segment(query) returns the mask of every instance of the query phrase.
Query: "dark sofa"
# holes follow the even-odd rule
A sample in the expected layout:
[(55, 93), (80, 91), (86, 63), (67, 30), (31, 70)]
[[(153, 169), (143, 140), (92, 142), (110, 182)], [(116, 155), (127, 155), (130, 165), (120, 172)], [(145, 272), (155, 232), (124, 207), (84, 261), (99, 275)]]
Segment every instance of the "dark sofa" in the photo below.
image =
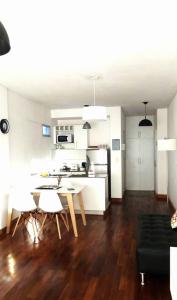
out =
[(170, 220), (171, 222), (171, 216), (167, 215), (153, 214), (147, 214), (139, 216), (139, 231), (137, 245), (137, 257), (138, 269), (141, 275), (141, 285), (144, 285), (144, 273), (157, 274), (169, 274), (170, 268), (170, 246), (177, 247), (177, 231), (171, 228)]

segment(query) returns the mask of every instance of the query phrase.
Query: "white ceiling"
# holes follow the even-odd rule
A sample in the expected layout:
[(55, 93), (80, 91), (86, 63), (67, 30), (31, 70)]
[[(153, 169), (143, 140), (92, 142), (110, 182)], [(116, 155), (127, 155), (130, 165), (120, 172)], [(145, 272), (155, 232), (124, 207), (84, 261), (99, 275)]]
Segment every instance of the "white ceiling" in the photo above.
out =
[(0, 19), (6, 28), (11, 42), (11, 51), (6, 55), (0, 57), (0, 83), (30, 99), (42, 102), (52, 108), (65, 108), (80, 107), (86, 104), (93, 104), (93, 86), (91, 81), (86, 78), (90, 75), (97, 74), (102, 78), (96, 82), (96, 104), (111, 106), (122, 105), (127, 114), (142, 114), (144, 110), (141, 101), (150, 101), (147, 109), (148, 113), (153, 113), (156, 108), (168, 105), (177, 91), (177, 20), (176, 13), (177, 5), (176, 1), (158, 1), (144, 0), (136, 1), (72, 0), (55, 1), (51, 0), (28, 0), (0, 0)]

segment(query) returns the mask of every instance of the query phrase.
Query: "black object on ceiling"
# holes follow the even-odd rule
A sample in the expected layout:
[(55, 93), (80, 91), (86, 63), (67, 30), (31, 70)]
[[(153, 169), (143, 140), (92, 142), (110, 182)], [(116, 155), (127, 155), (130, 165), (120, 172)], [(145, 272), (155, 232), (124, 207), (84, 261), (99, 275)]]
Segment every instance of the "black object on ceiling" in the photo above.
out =
[(90, 123), (86, 122), (84, 123), (82, 128), (85, 129), (91, 129), (91, 127)]
[(139, 122), (139, 126), (152, 126), (152, 122), (146, 118), (146, 105), (149, 103), (147, 102), (142, 102), (145, 106), (145, 118)]
[(10, 45), (10, 43), (8, 35), (2, 23), (0, 21), (0, 55), (3, 55), (9, 52), (11, 48)]

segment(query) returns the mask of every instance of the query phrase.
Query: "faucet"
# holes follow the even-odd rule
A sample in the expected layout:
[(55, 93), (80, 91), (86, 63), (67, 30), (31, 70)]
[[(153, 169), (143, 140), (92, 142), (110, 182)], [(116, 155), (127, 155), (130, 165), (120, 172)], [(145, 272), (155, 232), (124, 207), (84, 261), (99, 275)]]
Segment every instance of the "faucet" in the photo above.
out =
[(57, 180), (58, 186), (58, 188), (61, 181), (62, 177), (62, 176), (57, 176)]

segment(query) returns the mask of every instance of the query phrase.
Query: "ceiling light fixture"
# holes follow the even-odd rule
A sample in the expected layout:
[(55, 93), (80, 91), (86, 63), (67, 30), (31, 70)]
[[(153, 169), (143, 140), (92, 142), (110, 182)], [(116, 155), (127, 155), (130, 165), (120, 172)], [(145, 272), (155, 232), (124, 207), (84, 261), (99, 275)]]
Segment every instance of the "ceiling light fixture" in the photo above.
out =
[[(82, 129), (91, 129), (91, 126), (89, 122), (85, 122), (83, 125)], [(88, 107), (90, 105), (84, 105), (84, 107)]]
[(89, 76), (89, 79), (93, 81), (93, 92), (94, 104), (93, 106), (85, 105), (83, 108), (82, 116), (83, 120), (87, 120), (85, 121), (92, 120), (107, 120), (107, 116), (106, 107), (102, 106), (96, 106), (95, 88), (95, 81), (100, 79), (100, 76)]
[(152, 126), (152, 122), (148, 119), (146, 117), (146, 104), (147, 106), (148, 102), (142, 102), (145, 106), (145, 118), (139, 122), (139, 126)]
[(84, 123), (82, 128), (85, 129), (91, 129), (91, 126), (89, 122), (86, 122)]
[(3, 55), (8, 53), (9, 52), (11, 47), (10, 46), (9, 38), (7, 33), (2, 23), (0, 21), (0, 55)]

